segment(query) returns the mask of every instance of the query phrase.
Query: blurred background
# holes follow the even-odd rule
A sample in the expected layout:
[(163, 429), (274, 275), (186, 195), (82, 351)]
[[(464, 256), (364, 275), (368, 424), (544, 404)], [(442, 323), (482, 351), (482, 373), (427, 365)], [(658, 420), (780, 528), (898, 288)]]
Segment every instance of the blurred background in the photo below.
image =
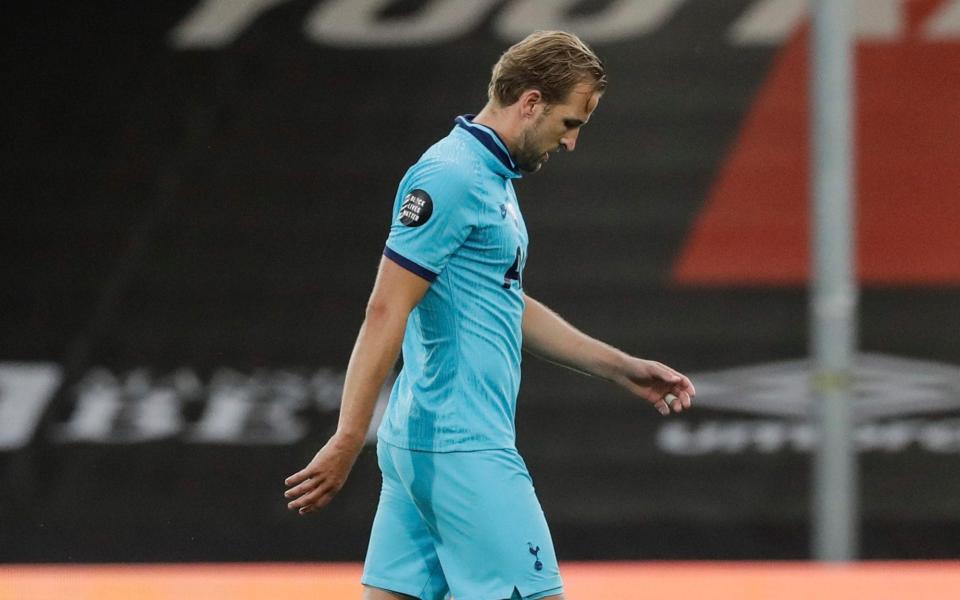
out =
[[(362, 561), (380, 484), (373, 443), (364, 450), (343, 492), (321, 513), (302, 519), (285, 509), (283, 478), (302, 467), (334, 430), (343, 375), (387, 233), (396, 186), (408, 166), (461, 115), (482, 109), (491, 66), (507, 46), (535, 29), (562, 28), (579, 33), (607, 63), (611, 85), (573, 153), (555, 157), (543, 171), (515, 182), (531, 238), (524, 288), (585, 331), (633, 353), (654, 358), (692, 375), (698, 388), (698, 410), (667, 419), (610, 386), (527, 358), (517, 417), (518, 444), (531, 472), (562, 560), (765, 560), (810, 558), (811, 452), (817, 443), (808, 388), (809, 199), (808, 16), (805, 0), (186, 0), (68, 3), (34, 0), (5, 21), (3, 216), (0, 227), (0, 563)], [(856, 171), (860, 307), (854, 438), (860, 461), (861, 558), (871, 559), (954, 559), (960, 556), (960, 75), (960, 0), (858, 0), (856, 5)]]

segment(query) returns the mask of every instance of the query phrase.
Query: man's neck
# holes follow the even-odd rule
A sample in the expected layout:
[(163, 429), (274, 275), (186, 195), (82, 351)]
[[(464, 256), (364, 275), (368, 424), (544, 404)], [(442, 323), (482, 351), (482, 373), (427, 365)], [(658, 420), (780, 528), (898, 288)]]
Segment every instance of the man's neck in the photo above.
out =
[(512, 155), (516, 154), (516, 146), (520, 137), (521, 125), (519, 121), (512, 115), (508, 109), (497, 106), (492, 102), (488, 102), (486, 106), (474, 117), (473, 122), (479, 124), (484, 125), (492, 129), (497, 133)]

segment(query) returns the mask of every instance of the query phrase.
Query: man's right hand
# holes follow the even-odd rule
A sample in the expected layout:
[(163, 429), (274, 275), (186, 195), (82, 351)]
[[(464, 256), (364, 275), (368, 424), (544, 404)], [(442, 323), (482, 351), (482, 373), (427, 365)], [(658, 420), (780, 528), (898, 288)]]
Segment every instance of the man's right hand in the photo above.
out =
[(347, 368), (337, 432), (320, 450), (305, 468), (284, 480), (291, 488), (285, 492), (289, 509), (298, 510), (301, 515), (314, 511), (328, 504), (344, 484), (364, 442), (365, 435), (370, 426), (377, 398), (388, 373), (395, 363), (399, 354), (409, 314), (428, 290), (430, 282), (387, 258), (383, 256), (365, 316)]
[(363, 436), (346, 436), (338, 433), (333, 436), (317, 453), (306, 467), (286, 479), (285, 484), (292, 487), (285, 492), (285, 497), (290, 500), (287, 506), (289, 510), (297, 510), (301, 516), (319, 509), (328, 504), (344, 485), (350, 472), (363, 445)]

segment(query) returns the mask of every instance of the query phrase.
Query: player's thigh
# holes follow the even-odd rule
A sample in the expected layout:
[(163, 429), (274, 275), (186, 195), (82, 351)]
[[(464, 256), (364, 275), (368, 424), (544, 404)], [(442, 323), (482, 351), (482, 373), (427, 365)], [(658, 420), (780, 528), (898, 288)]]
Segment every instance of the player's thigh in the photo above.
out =
[(561, 593), (559, 594), (553, 594), (546, 596), (541, 596), (535, 595), (527, 597), (523, 600), (566, 600), (565, 594)]
[(380, 499), (372, 528), (361, 581), (367, 588), (364, 598), (416, 598), (424, 600), (439, 600), (445, 597), (449, 591), (435, 547), (434, 536), (420, 514), (412, 498), (399, 479), (392, 457), (382, 447), (378, 447), (378, 457), (383, 477)]
[(515, 590), (521, 598), (554, 596), (563, 590), (558, 564), (548, 526), (525, 465), (515, 450), (493, 450), (487, 451), (414, 455), (408, 482), (421, 513), (430, 515), (436, 535), (436, 549), (452, 594), (458, 600), (487, 600), (491, 598), (511, 598)]
[(420, 600), (416, 597), (376, 588), (365, 586), (364, 589), (362, 600)]

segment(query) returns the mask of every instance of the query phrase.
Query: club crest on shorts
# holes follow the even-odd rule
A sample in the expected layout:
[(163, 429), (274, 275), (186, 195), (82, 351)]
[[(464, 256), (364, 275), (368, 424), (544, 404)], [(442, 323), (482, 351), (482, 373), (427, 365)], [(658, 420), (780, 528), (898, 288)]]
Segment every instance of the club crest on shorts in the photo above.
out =
[(399, 213), (399, 219), (402, 224), (411, 227), (418, 227), (426, 223), (432, 215), (433, 208), (431, 196), (425, 191), (421, 189), (414, 189), (405, 196)]
[(543, 564), (540, 560), (538, 555), (541, 550), (539, 546), (534, 547), (533, 544), (528, 542), (528, 549), (530, 553), (535, 557), (534, 569), (538, 571), (542, 570)]

